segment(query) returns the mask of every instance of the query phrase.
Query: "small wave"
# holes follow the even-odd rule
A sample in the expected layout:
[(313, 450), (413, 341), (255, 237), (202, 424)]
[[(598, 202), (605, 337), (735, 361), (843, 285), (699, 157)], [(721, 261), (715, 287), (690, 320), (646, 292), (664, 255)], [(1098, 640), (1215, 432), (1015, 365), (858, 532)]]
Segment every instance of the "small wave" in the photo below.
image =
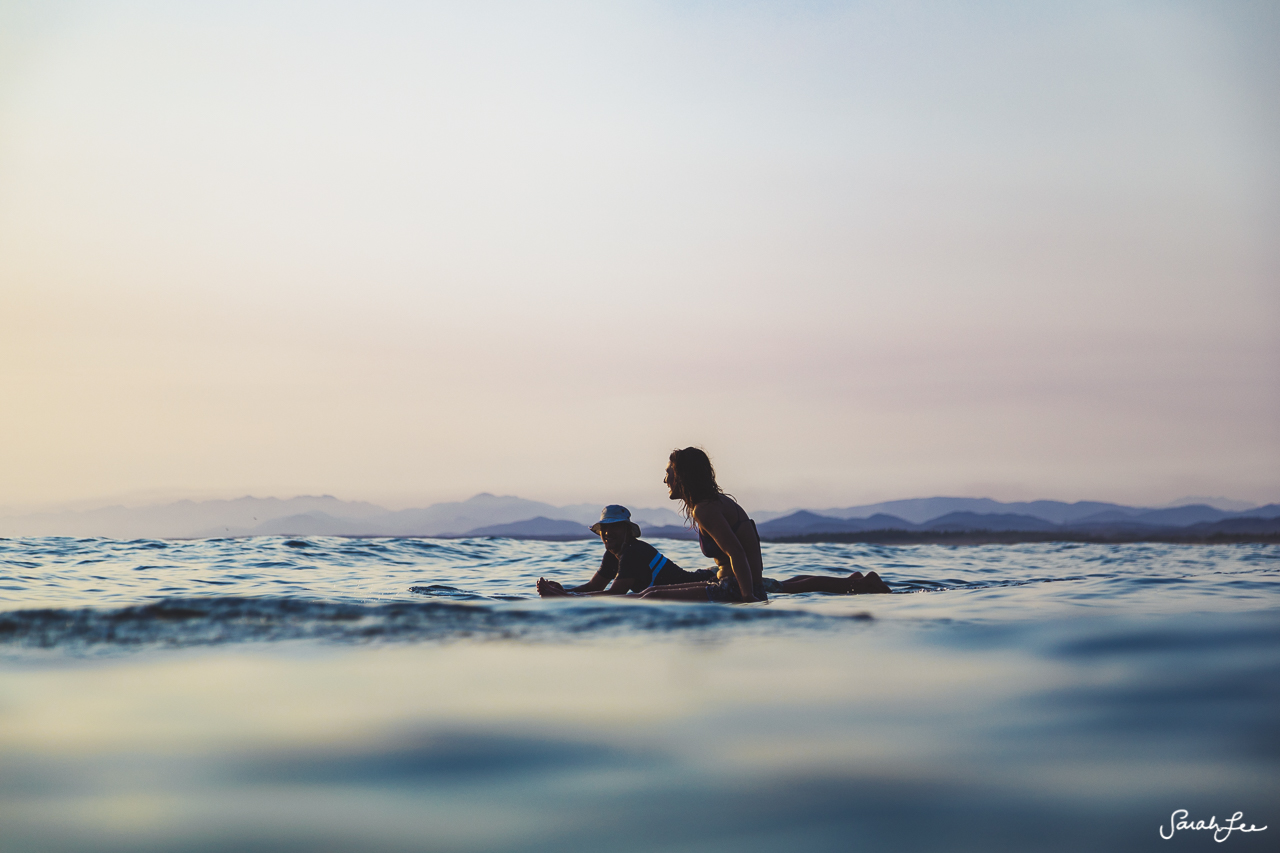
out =
[(414, 594), (437, 598), (456, 600), (472, 600), (476, 601), (495, 600), (494, 598), (470, 592), (450, 586), (441, 584), (432, 584), (430, 585), (410, 587), (409, 592)]
[(458, 639), (553, 640), (606, 633), (717, 631), (748, 625), (756, 630), (830, 630), (873, 618), (866, 613), (832, 615), (763, 606), (632, 603), (529, 602), (522, 605), (501, 602), (477, 603), (461, 599), (364, 605), (290, 598), (186, 597), (118, 608), (32, 609), (0, 613), (0, 649), (55, 649), (74, 652), (151, 647), (178, 647), (303, 639), (342, 643), (449, 641)]
[(1086, 580), (1086, 576), (1068, 576), (1064, 577), (1037, 577), (1022, 579), (999, 579), (976, 581), (968, 581), (961, 579), (952, 579), (932, 580), (915, 578), (896, 580), (892, 585), (894, 594), (918, 592), (967, 591), (1005, 588)]

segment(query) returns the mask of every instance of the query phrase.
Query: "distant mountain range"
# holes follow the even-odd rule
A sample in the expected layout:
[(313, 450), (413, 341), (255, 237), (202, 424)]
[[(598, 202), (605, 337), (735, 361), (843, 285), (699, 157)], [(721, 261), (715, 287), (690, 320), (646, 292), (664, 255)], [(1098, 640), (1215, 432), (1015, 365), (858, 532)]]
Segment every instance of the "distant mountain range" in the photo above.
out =
[[(1086, 502), (1071, 504), (1049, 501), (1007, 504), (982, 499), (936, 498), (892, 503), (922, 521), (914, 522), (901, 516), (879, 513), (863, 518), (800, 511), (759, 524), (758, 529), (763, 539), (814, 539), (882, 531), (930, 533), (1013, 533), (1062, 535), (1066, 538), (1138, 538), (1177, 535), (1212, 538), (1215, 534), (1245, 536), (1280, 534), (1280, 504), (1271, 504), (1239, 512), (1229, 512), (1203, 504), (1159, 509), (1150, 509)], [(927, 517), (930, 512), (957, 506), (975, 506), (988, 510), (993, 503), (998, 508), (1032, 510), (1021, 512), (979, 512), (968, 509), (955, 509), (933, 518)]]
[[(464, 501), (433, 504), (427, 507), (394, 511), (369, 503), (343, 501), (331, 496), (308, 496), (286, 499), (245, 497), (233, 500), (182, 501), (156, 506), (130, 508), (118, 506), (85, 511), (49, 512), (0, 518), (0, 536), (65, 536), (125, 538), (199, 538), (260, 535), (432, 536), (505, 535), (497, 533), (472, 533), (504, 525), (543, 519), (528, 530), (548, 530), (546, 535), (565, 536), (571, 529), (581, 536), (592, 536), (587, 527), (599, 519), (601, 506), (594, 504), (558, 506), (516, 497), (483, 493)], [(681, 524), (682, 518), (668, 508), (632, 508), (633, 518), (641, 525), (655, 527)]]
[[(1059, 525), (1085, 522), (1104, 513), (1115, 513), (1115, 518), (1128, 518), (1143, 515), (1153, 519), (1163, 517), (1152, 514), (1167, 513), (1169, 518), (1197, 515), (1197, 520), (1215, 520), (1258, 511), (1254, 509), (1223, 510), (1208, 504), (1188, 504), (1175, 507), (1143, 508), (1101, 502), (1085, 501), (1070, 503), (1048, 500), (1006, 503), (984, 498), (936, 497), (896, 501), (835, 509), (817, 510), (815, 514), (836, 518), (863, 518), (878, 514), (885, 514), (898, 517), (914, 524), (924, 524), (953, 512), (965, 512), (985, 515), (1000, 514), (1026, 515)], [(771, 517), (781, 517), (785, 513), (778, 513)], [(1190, 520), (1173, 523), (1195, 523)]]
[[(593, 537), (587, 527), (599, 519), (600, 507), (594, 504), (558, 506), (516, 497), (483, 493), (461, 502), (438, 503), (427, 507), (394, 511), (369, 503), (343, 501), (331, 496), (308, 496), (286, 499), (246, 497), (234, 500), (182, 501), (142, 508), (110, 507), (86, 511), (50, 512), (0, 518), (0, 536), (66, 536), (128, 538), (196, 538), (260, 535), (426, 536), (435, 537), (487, 536), (560, 539)], [(1008, 535), (1134, 537), (1182, 531), (1192, 535), (1268, 535), (1280, 532), (1280, 503), (1240, 510), (1239, 503), (1215, 498), (1219, 506), (1195, 504), (1158, 508), (1134, 507), (1110, 503), (1042, 501), (1006, 503), (984, 498), (931, 497), (833, 509), (753, 513), (763, 539), (861, 536), (877, 530), (924, 536), (983, 531)], [(697, 538), (680, 516), (669, 508), (634, 508), (633, 518), (650, 538)]]

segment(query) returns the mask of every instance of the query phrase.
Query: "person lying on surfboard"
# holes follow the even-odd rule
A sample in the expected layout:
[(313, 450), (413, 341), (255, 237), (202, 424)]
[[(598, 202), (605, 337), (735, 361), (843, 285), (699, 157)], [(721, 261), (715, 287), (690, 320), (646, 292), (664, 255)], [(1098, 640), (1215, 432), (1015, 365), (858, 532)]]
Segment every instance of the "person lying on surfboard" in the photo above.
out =
[[(572, 595), (629, 595), (650, 598), (667, 598), (659, 587), (692, 587), (703, 592), (699, 599), (685, 594), (678, 597), (706, 601), (705, 587), (716, 581), (717, 569), (689, 571), (683, 569), (640, 538), (641, 530), (630, 518), (630, 511), (619, 505), (609, 505), (603, 510), (600, 521), (590, 528), (601, 537), (606, 549), (600, 567), (588, 582), (567, 589), (557, 582), (539, 578), (537, 584), (538, 593), (544, 597)], [(826, 592), (831, 593), (888, 592), (888, 588), (873, 571), (865, 577), (860, 571), (846, 577), (802, 575), (781, 581), (763, 577), (763, 588), (768, 593)]]
[(715, 577), (715, 570), (686, 571), (641, 539), (641, 528), (630, 519), (629, 509), (619, 505), (608, 505), (602, 512), (600, 521), (591, 526), (591, 530), (601, 537), (606, 549), (599, 569), (587, 583), (568, 589), (554, 581), (539, 577), (537, 584), (538, 593), (545, 597), (569, 595), (619, 595), (640, 593), (651, 587), (699, 582), (705, 583)]

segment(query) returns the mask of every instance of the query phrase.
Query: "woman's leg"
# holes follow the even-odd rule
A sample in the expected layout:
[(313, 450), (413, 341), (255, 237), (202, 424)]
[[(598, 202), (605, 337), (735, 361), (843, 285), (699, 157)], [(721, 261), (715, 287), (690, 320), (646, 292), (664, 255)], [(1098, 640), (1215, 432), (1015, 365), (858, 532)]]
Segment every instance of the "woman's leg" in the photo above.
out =
[(862, 593), (886, 593), (891, 590), (874, 571), (864, 576), (861, 572), (855, 572), (847, 577), (839, 577), (812, 575), (801, 575), (779, 582), (783, 593), (821, 592), (839, 594)]
[(887, 583), (874, 571), (870, 571), (859, 581), (855, 583), (852, 592), (862, 594), (866, 593), (879, 594), (886, 594), (891, 593), (891, 589)]
[(840, 594), (846, 594), (852, 591), (854, 583), (862, 579), (860, 571), (848, 577), (841, 577), (810, 575), (799, 575), (780, 582), (782, 592), (790, 594), (798, 593), (817, 592)]

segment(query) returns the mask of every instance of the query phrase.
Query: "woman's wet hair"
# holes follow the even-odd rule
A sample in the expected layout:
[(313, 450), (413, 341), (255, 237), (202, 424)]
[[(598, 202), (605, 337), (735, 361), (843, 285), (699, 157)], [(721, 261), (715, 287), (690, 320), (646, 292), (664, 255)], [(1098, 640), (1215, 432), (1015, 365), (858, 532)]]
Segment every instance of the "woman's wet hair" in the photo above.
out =
[(673, 450), (669, 458), (673, 466), (673, 492), (682, 503), (682, 511), (686, 518), (692, 518), (692, 509), (697, 503), (727, 494), (717, 485), (714, 468), (708, 456), (702, 449), (694, 447)]

